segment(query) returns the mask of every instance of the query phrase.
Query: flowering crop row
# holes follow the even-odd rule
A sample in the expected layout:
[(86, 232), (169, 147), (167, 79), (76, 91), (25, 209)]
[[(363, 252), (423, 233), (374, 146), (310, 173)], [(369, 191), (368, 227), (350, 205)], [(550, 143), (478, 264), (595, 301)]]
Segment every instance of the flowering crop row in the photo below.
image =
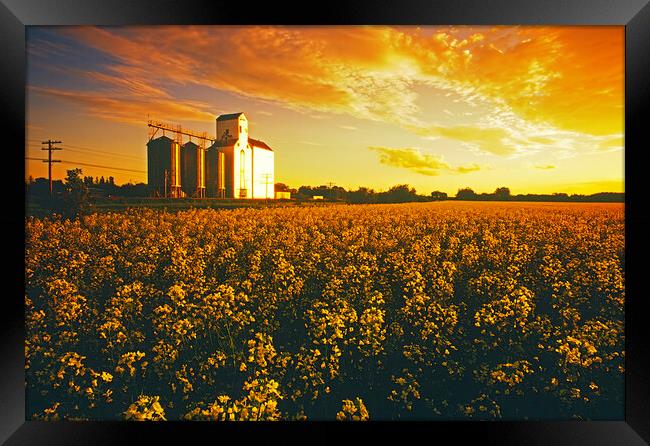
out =
[(128, 210), (122, 213), (95, 214), (72, 220), (26, 218), (26, 375), (28, 416), (40, 419), (123, 419), (136, 420), (421, 419), (622, 418), (624, 387), (624, 215), (621, 205), (427, 203), (419, 204), (181, 211)]

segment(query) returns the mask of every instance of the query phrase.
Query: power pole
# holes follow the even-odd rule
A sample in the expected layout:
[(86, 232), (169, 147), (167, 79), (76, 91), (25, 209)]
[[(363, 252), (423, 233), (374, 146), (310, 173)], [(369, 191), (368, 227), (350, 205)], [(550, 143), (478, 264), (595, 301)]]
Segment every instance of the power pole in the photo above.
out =
[(268, 199), (268, 186), (270, 183), (270, 179), (272, 175), (272, 174), (267, 173), (262, 175), (263, 179), (264, 177), (265, 185), (265, 198)]
[[(335, 183), (331, 182), (328, 182), (327, 185), (329, 188), (330, 189), (333, 191), (333, 187), (335, 186)], [(332, 195), (332, 199), (337, 199), (338, 197), (338, 193), (334, 194), (333, 192)]]
[(48, 163), (49, 192), (51, 197), (53, 193), (52, 172), (52, 163), (61, 162), (61, 160), (52, 160), (52, 151), (61, 150), (61, 148), (55, 147), (54, 148), (53, 144), (61, 144), (63, 141), (57, 141), (50, 140), (42, 142), (42, 146), (43, 145), (47, 144), (48, 148), (41, 148), (48, 151), (48, 159), (42, 161)]

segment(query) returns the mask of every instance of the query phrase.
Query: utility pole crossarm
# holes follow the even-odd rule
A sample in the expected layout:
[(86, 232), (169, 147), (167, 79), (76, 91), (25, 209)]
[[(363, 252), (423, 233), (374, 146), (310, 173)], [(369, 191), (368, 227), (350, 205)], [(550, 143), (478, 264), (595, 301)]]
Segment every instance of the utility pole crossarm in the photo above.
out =
[(53, 193), (52, 172), (52, 163), (61, 162), (61, 160), (52, 160), (52, 151), (62, 150), (62, 148), (54, 147), (53, 144), (60, 144), (63, 142), (59, 140), (54, 141), (54, 140), (42, 141), (43, 145), (47, 144), (47, 148), (42, 148), (42, 150), (48, 151), (48, 159), (42, 161), (48, 163), (49, 192), (51, 197)]

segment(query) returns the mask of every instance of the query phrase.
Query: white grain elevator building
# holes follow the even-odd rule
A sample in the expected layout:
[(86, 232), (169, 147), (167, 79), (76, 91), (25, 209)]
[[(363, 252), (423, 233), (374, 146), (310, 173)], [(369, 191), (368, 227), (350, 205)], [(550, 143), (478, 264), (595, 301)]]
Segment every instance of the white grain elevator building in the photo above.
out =
[(266, 143), (249, 137), (249, 130), (248, 121), (244, 113), (233, 113), (219, 116), (216, 120), (216, 142), (208, 148), (205, 158), (207, 195), (211, 197), (226, 198), (274, 198), (274, 152)]

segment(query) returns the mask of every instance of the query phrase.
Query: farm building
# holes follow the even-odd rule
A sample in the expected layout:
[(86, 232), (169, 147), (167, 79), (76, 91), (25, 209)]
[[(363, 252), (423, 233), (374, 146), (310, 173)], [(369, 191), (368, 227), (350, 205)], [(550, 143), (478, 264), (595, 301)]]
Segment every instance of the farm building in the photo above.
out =
[(207, 170), (208, 194), (216, 197), (235, 198), (274, 198), (274, 152), (268, 145), (261, 141), (249, 137), (248, 128), (248, 121), (243, 112), (218, 116), (216, 123), (217, 140), (207, 150)]
[[(148, 175), (150, 187), (154, 196), (178, 197), (184, 196), (200, 198), (204, 197), (254, 199), (267, 198), (274, 199), (274, 152), (265, 142), (248, 137), (248, 121), (244, 113), (233, 113), (219, 116), (216, 120), (216, 138), (209, 138), (180, 128), (150, 122), (149, 127), (175, 132), (177, 136), (176, 141), (164, 136), (148, 141)], [(203, 143), (208, 139), (213, 143), (204, 150), (205, 145), (200, 146), (191, 141), (193, 136)], [(190, 135), (190, 141), (180, 147), (178, 142), (183, 135)]]
[(176, 141), (164, 135), (158, 138), (150, 140), (147, 144), (147, 163), (148, 185), (153, 196), (164, 197), (172, 197), (176, 198), (181, 196), (181, 175), (180, 144)]

